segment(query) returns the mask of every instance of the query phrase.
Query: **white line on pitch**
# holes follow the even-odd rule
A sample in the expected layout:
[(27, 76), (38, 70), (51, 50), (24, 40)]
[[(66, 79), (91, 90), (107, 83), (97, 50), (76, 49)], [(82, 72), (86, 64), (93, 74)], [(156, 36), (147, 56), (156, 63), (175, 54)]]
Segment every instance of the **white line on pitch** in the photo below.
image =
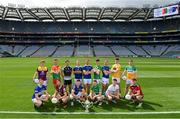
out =
[(136, 115), (151, 114), (180, 114), (180, 111), (170, 111), (154, 112), (88, 112), (90, 113), (82, 112), (29, 112), (13, 111), (0, 111), (0, 114), (52, 114), (56, 115), (65, 114), (103, 114), (105, 115), (116, 114), (120, 115), (118, 114), (125, 115)]

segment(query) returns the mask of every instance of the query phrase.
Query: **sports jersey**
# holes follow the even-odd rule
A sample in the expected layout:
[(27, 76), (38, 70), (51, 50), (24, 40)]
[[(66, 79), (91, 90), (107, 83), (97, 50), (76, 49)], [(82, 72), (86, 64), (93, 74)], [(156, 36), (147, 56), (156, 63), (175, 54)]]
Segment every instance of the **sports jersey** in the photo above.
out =
[(73, 87), (74, 93), (76, 95), (80, 92), (82, 92), (83, 86), (81, 85), (78, 87), (75, 83)]
[(121, 65), (119, 64), (114, 64), (111, 69), (112, 70), (117, 70), (117, 72), (112, 72), (112, 77), (116, 78), (120, 78), (121, 74)]
[[(94, 73), (94, 79), (100, 79), (100, 74), (97, 74), (95, 71)], [(101, 72), (101, 66), (96, 65), (94, 68), (97, 70), (100, 70)]]
[(62, 85), (60, 86), (56, 86), (56, 90), (60, 96), (64, 96), (66, 91), (65, 87)]
[(45, 85), (39, 86), (41, 85), (37, 85), (34, 90), (34, 94), (32, 95), (32, 99), (34, 99), (36, 94), (38, 94), (39, 97), (43, 94), (46, 89), (46, 86)]
[(72, 68), (69, 66), (65, 66), (62, 70), (64, 74), (64, 80), (71, 80)]
[(59, 66), (53, 65), (55, 66), (52, 66), (51, 70), (59, 73), (54, 73), (53, 71), (52, 75), (53, 79), (60, 79), (60, 71), (61, 67)]
[[(90, 65), (85, 65), (83, 68), (84, 71), (90, 71), (94, 68)], [(90, 74), (85, 75), (84, 73), (84, 79), (91, 79), (91, 74)]]
[(97, 93), (98, 95), (100, 91), (101, 93), (101, 86), (100, 88), (99, 84), (95, 85), (97, 86), (93, 86), (92, 84), (91, 91), (97, 95)]
[(75, 73), (74, 76), (75, 74), (75, 79), (82, 79), (82, 74), (83, 68), (80, 66), (75, 66), (73, 69), (73, 71), (81, 71), (81, 73)]
[(137, 71), (136, 67), (134, 66), (129, 65), (125, 67), (125, 71), (127, 71), (127, 79), (131, 79), (135, 78), (135, 74)]
[(143, 95), (145, 94), (143, 94), (140, 86), (138, 85), (132, 85), (131, 87), (130, 85), (130, 89), (132, 93), (133, 94), (137, 94), (138, 91), (140, 91), (140, 95), (144, 96)]
[(108, 66), (103, 66), (102, 69), (102, 75), (103, 73), (102, 77), (107, 78), (109, 78), (109, 74), (106, 75), (103, 71), (109, 71), (110, 69), (110, 67)]
[(38, 79), (41, 79), (45, 81), (46, 80), (47, 80), (46, 74), (47, 76), (48, 68), (47, 67), (43, 67), (39, 66), (37, 69), (38, 77)]
[(116, 84), (115, 87), (112, 83), (108, 88), (106, 92), (107, 93), (112, 93), (113, 94), (117, 92), (118, 90), (119, 92), (119, 85)]

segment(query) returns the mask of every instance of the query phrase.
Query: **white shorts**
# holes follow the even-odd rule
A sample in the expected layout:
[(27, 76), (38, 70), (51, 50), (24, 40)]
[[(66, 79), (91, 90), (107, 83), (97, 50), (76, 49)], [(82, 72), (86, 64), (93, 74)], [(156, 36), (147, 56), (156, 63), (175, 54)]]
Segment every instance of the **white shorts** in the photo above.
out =
[(132, 84), (132, 80), (130, 79), (126, 79), (126, 85), (128, 85)]
[(91, 79), (84, 79), (84, 84), (91, 84)]
[(117, 83), (120, 83), (120, 78), (118, 78), (112, 77), (112, 82), (114, 78), (115, 79), (117, 80)]
[(43, 85), (47, 86), (48, 84), (48, 80), (44, 81)]
[(102, 77), (102, 83), (105, 84), (109, 84), (109, 78), (106, 78)]

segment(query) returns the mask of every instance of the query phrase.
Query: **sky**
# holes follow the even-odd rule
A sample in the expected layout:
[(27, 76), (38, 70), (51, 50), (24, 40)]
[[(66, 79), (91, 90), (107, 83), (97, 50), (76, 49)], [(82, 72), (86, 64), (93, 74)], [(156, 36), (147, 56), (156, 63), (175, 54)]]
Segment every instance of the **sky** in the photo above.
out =
[(8, 6), (9, 2), (11, 4), (15, 4), (17, 6), (19, 5), (31, 8), (32, 7), (143, 7), (144, 4), (150, 4), (151, 8), (152, 7), (156, 4), (159, 6), (163, 6), (175, 3), (180, 2), (180, 0), (0, 0), (0, 5), (7, 6)]

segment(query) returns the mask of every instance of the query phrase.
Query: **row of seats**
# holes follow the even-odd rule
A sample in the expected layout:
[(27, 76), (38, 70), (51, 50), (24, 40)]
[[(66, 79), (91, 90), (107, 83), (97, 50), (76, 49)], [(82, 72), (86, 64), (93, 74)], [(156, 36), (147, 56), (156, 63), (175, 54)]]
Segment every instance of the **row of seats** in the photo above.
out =
[(32, 45), (28, 46), (22, 45), (0, 45), (0, 56), (4, 56), (1, 54), (6, 53), (8, 53), (12, 55), (12, 56), (27, 57), (46, 57), (53, 56), (51, 57), (68, 56), (114, 56), (160, 56), (169, 56), (170, 54), (177, 55), (173, 53), (175, 52), (176, 53), (180, 52), (180, 45), (114, 45), (110, 46), (100, 45), (91, 46), (85, 45), (79, 45), (75, 47), (72, 45), (43, 45), (45, 46), (39, 45)]

